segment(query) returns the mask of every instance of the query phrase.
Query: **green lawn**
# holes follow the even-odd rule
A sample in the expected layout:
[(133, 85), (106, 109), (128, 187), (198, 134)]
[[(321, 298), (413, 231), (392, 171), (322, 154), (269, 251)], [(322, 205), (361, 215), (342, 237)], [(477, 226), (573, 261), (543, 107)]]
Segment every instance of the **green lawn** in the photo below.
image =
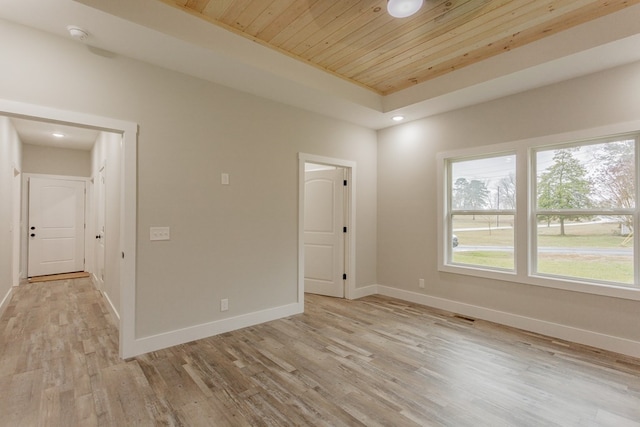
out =
[[(633, 283), (633, 264), (628, 257), (605, 256), (601, 257), (590, 255), (559, 255), (541, 254), (538, 259), (538, 273), (547, 274), (624, 283)], [(512, 255), (506, 252), (488, 251), (476, 251), (472, 252), (455, 252), (452, 259), (455, 263), (496, 268), (513, 269), (514, 265)]]
[(453, 257), (453, 261), (456, 263), (468, 264), (470, 265), (509, 269), (513, 270), (514, 264), (512, 254), (506, 252), (490, 251), (478, 251), (468, 252), (454, 252)]
[(632, 284), (634, 280), (633, 262), (630, 258), (610, 256), (602, 257), (587, 255), (567, 255), (561, 256), (544, 254), (539, 256), (538, 261), (538, 273), (568, 276), (572, 277)]
[[(542, 254), (538, 256), (538, 273), (623, 283), (634, 283), (633, 259), (628, 256), (577, 254)], [(566, 226), (566, 236), (561, 236), (559, 227), (538, 227), (538, 247), (595, 248), (633, 248), (632, 240), (620, 235), (618, 225), (613, 223), (599, 223), (595, 224)], [(465, 221), (457, 221), (453, 224), (460, 246), (513, 246), (513, 229), (470, 230), (465, 232), (462, 228), (478, 228), (487, 227), (488, 221), (477, 220), (473, 221), (465, 218)], [(514, 262), (512, 253), (497, 251), (454, 251), (453, 262), (470, 265), (509, 269), (514, 269)]]
[[(543, 226), (538, 228), (538, 245), (545, 247), (594, 247), (603, 248), (632, 247), (632, 240), (620, 235), (618, 225), (613, 223), (602, 223), (600, 224), (578, 225), (566, 226), (566, 236), (561, 236), (559, 227), (549, 227)], [(470, 221), (455, 221), (453, 227), (461, 245), (486, 246), (508, 246), (513, 245), (513, 229), (500, 229), (463, 231), (464, 228), (477, 228), (486, 227), (487, 221)]]

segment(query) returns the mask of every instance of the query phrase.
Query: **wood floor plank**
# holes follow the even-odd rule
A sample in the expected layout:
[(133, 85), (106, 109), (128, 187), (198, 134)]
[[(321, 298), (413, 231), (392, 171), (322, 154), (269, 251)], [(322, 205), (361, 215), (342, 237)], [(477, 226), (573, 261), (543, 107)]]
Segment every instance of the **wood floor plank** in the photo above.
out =
[(380, 296), (354, 301), (306, 295), (306, 313), (154, 352), (126, 361), (118, 359), (118, 331), (101, 296), (87, 278), (20, 285), (0, 320), (0, 426), (120, 426), (124, 425), (207, 426), (475, 426), (640, 426), (640, 360)]

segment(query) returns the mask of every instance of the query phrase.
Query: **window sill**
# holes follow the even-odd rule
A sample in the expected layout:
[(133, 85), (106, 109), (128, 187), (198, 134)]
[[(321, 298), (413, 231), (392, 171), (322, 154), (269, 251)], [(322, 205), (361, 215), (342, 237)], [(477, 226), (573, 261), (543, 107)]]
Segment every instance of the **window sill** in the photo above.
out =
[(477, 267), (462, 265), (440, 265), (438, 270), (442, 272), (510, 282), (544, 287), (568, 291), (632, 300), (640, 301), (640, 288), (636, 287), (608, 284), (597, 284), (575, 280), (529, 275), (516, 274), (516, 272), (485, 269)]

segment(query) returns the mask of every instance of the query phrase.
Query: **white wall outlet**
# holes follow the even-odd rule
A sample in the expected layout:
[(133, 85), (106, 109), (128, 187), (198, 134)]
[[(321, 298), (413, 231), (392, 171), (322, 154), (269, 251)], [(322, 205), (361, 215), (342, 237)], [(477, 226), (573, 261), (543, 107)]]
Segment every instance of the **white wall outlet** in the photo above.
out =
[(419, 281), (419, 288), (425, 288), (425, 283), (424, 279), (420, 278)]
[(230, 184), (230, 180), (229, 175), (228, 173), (222, 173), (221, 176), (221, 184), (224, 185), (228, 185)]
[(228, 304), (228, 299), (221, 299), (220, 302), (220, 311), (227, 311), (229, 307)]
[(170, 227), (150, 227), (150, 240), (153, 241), (166, 240), (170, 240)]

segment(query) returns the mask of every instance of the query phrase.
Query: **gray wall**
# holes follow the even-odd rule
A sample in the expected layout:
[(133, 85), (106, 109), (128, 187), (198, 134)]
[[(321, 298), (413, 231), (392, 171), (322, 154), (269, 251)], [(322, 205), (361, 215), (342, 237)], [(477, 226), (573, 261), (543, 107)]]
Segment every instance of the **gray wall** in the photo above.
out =
[[(528, 285), (438, 272), (437, 267), (437, 238), (439, 227), (437, 220), (436, 153), (443, 151), (501, 143), (636, 120), (640, 117), (640, 98), (634, 95), (640, 92), (640, 62), (630, 65), (425, 119), (379, 132), (378, 175), (378, 281), (382, 285), (490, 309), (633, 340), (640, 341), (640, 302)], [(426, 278), (426, 289), (418, 289), (418, 278)]]
[(21, 148), (22, 144), (9, 118), (0, 116), (0, 303), (5, 302), (0, 311), (9, 303), (7, 297), (14, 283), (14, 268), (14, 236), (20, 233), (14, 222), (14, 187), (15, 183), (14, 170), (21, 170)]
[[(9, 23), (0, 21), (0, 45), (6, 65), (0, 68), (0, 93), (7, 99), (139, 123), (138, 154), (138, 221), (136, 326), (137, 336), (142, 337), (293, 303), (297, 300), (297, 153), (301, 152), (350, 160), (357, 162), (357, 286), (376, 284), (376, 176), (377, 158), (376, 135), (374, 131), (262, 99), (201, 80), (125, 58), (100, 56), (91, 52), (84, 45)], [(171, 226), (171, 242), (149, 242), (149, 226)], [(230, 173), (231, 186), (220, 186), (220, 172)], [(230, 311), (219, 313), (220, 298), (229, 298)]]
[(89, 177), (91, 173), (91, 156), (90, 151), (52, 147), (48, 147), (24, 143), (23, 146), (23, 173), (32, 173), (70, 176)]

